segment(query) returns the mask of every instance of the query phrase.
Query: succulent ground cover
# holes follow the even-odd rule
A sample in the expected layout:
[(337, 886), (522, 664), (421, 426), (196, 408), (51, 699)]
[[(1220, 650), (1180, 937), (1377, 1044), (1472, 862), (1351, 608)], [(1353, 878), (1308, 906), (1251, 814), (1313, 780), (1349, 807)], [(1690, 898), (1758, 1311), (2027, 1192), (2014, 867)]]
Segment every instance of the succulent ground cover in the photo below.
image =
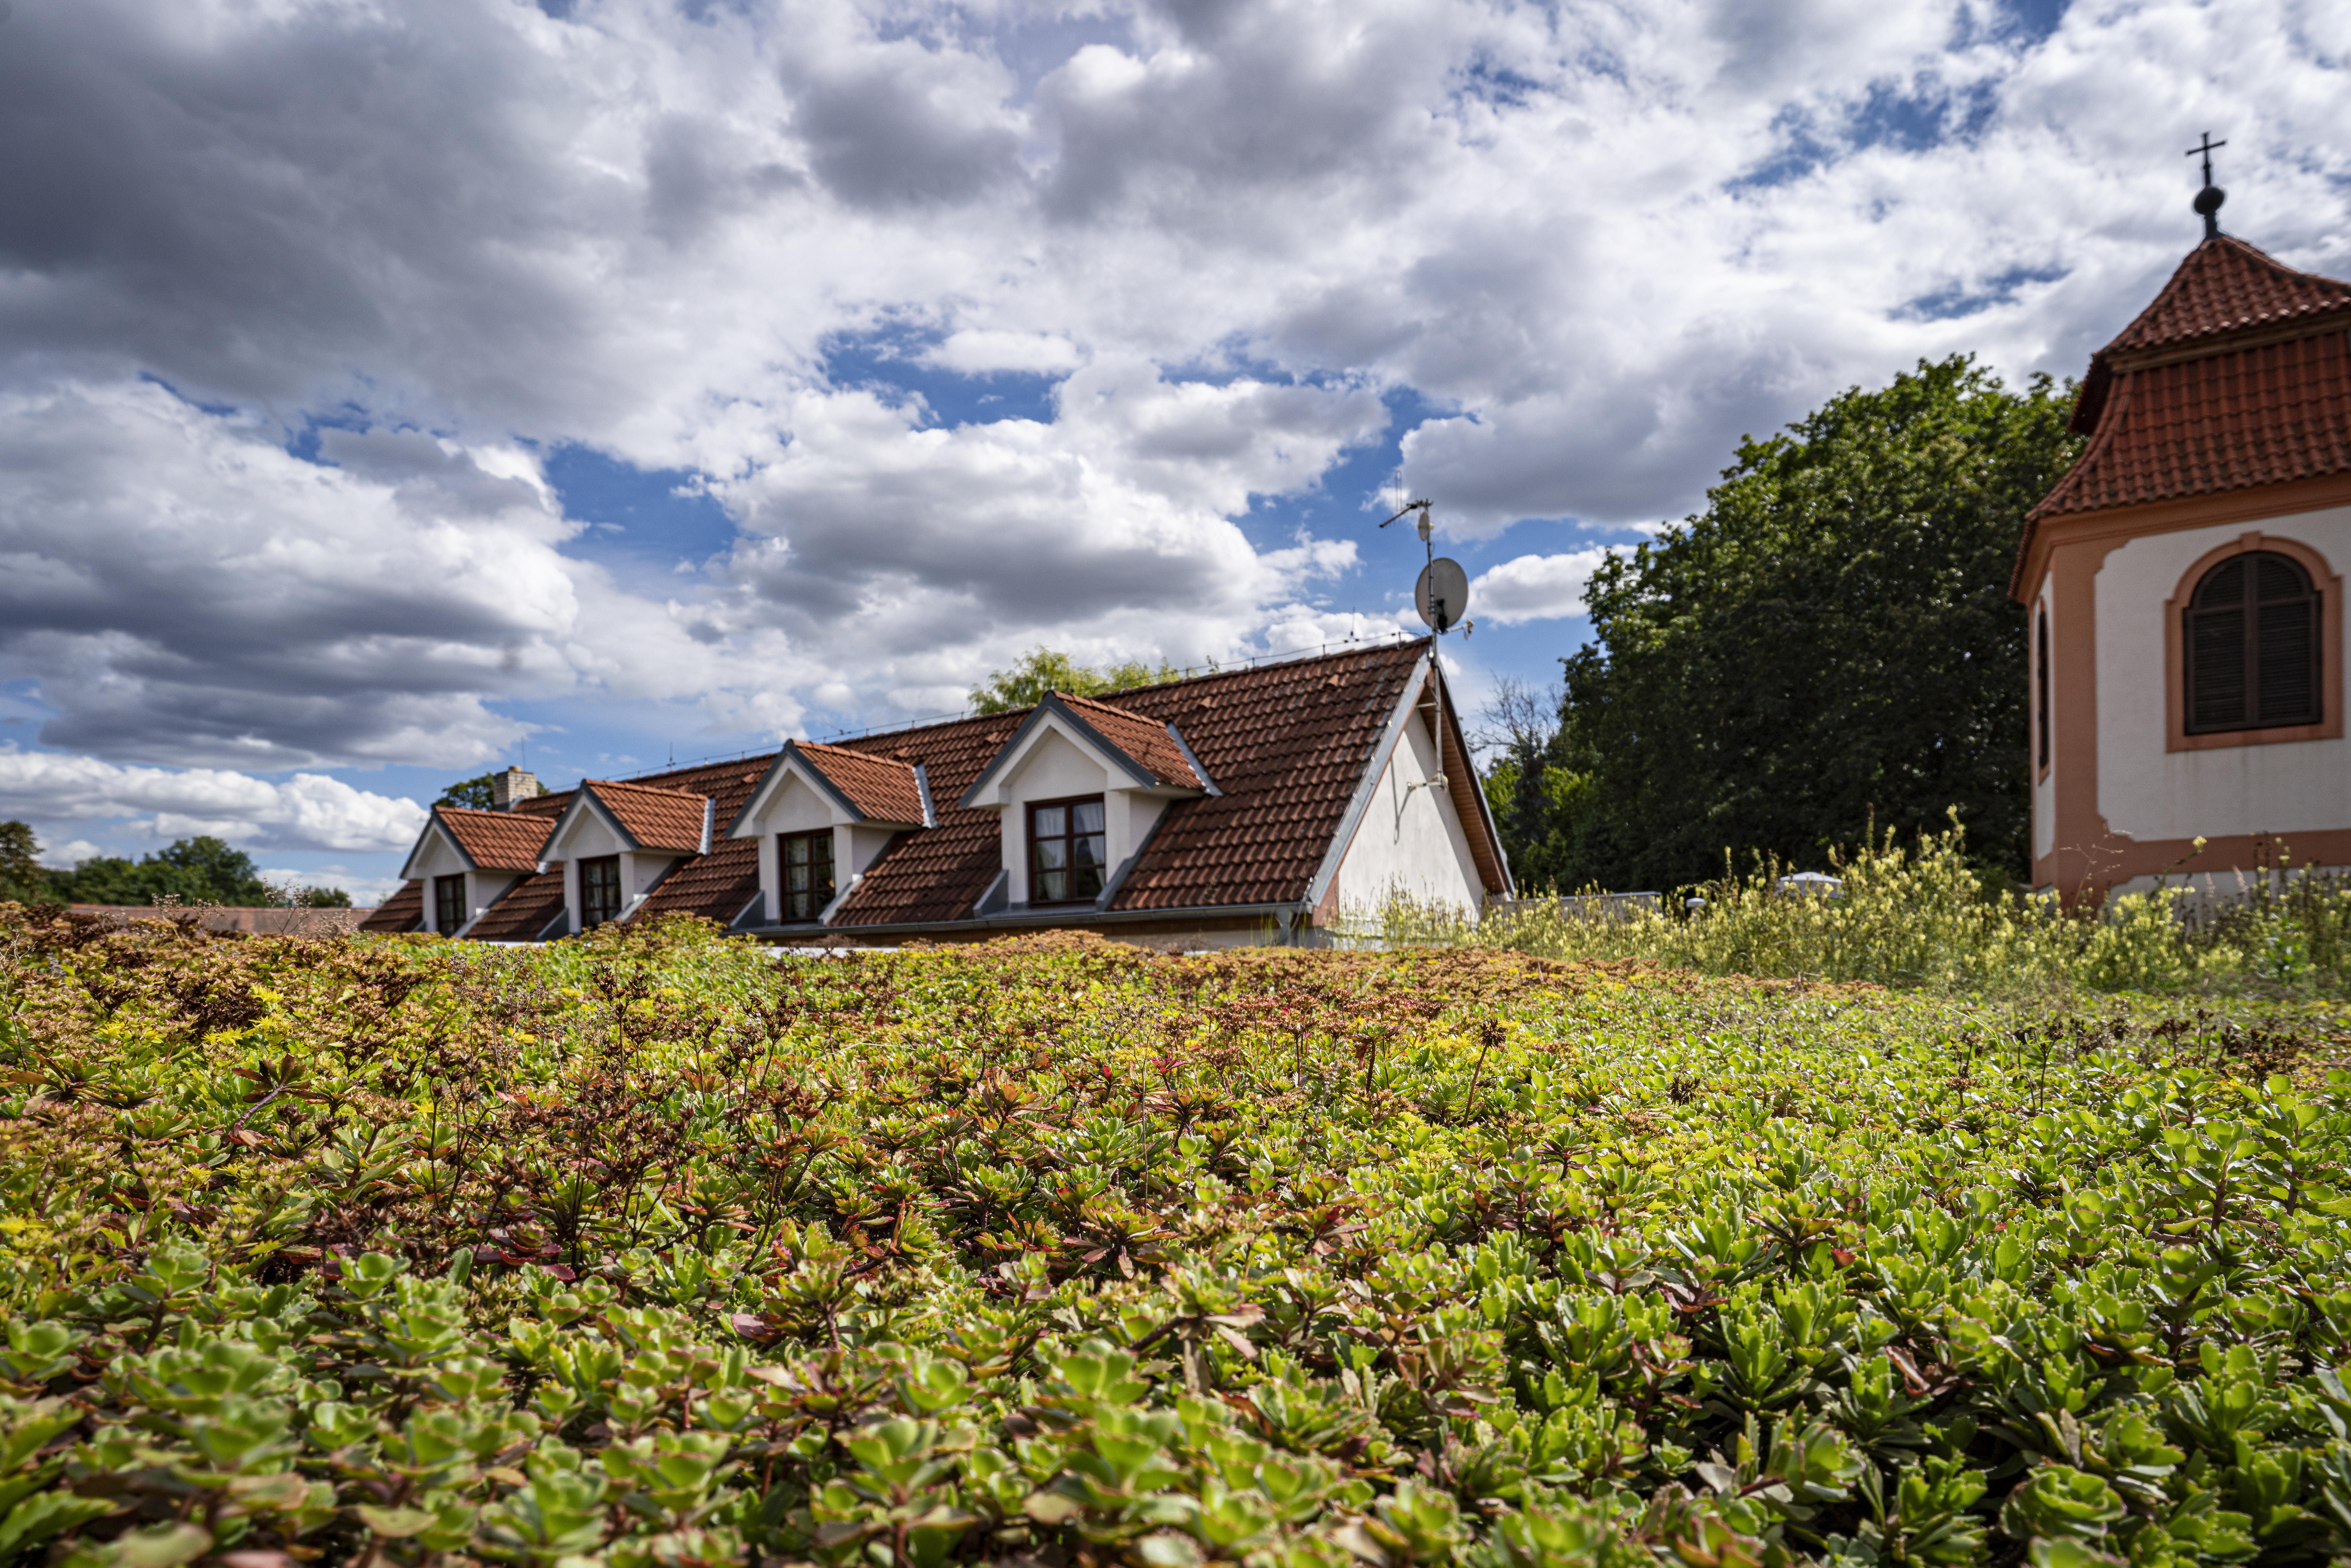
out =
[(1471, 950), (1165, 958), (1081, 940), (780, 963), (691, 924), (515, 953), (434, 940), (225, 940), (161, 922), (125, 930), (0, 909), (1, 1557), (89, 1568), (495, 1563), (549, 1568), (796, 1564), (1528, 1568), (1572, 1563), (2321, 1563), (2351, 1555), (2346, 1039), (2321, 1015), (2045, 1015), (1864, 987), (1759, 983)]

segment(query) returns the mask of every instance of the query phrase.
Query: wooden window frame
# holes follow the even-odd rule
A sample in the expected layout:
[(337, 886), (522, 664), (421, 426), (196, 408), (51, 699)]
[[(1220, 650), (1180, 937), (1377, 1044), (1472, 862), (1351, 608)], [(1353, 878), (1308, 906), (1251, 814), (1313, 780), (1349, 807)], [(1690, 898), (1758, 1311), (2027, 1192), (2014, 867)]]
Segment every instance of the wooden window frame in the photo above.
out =
[[(825, 829), (776, 834), (777, 873), (778, 924), (815, 924), (821, 920), (822, 913), (837, 895), (838, 881), (833, 829)], [(821, 842), (824, 848), (826, 876), (821, 897), (815, 896), (816, 889), (810, 888), (810, 907), (806, 915), (795, 915), (791, 907), (793, 894), (789, 884), (789, 845), (794, 841)]]
[[(2297, 540), (2250, 531), (2202, 555), (2186, 570), (2164, 608), (2166, 654), (2166, 751), (2176, 752), (2338, 738), (2343, 736), (2343, 580), (2317, 550)], [(2185, 617), (2197, 588), (2210, 570), (2239, 554), (2266, 552), (2285, 555), (2304, 567), (2318, 597), (2319, 644), (2318, 691), (2320, 720), (2315, 724), (2192, 733), (2187, 728)]]
[[(617, 854), (582, 858), (578, 863), (580, 906), (580, 924), (583, 931), (618, 919), (626, 909), (627, 897), (622, 878), (621, 857)], [(613, 898), (610, 913), (599, 917), (597, 912), (599, 905), (591, 900), (590, 867), (610, 866), (611, 873), (611, 889)]]
[[(1107, 862), (1107, 818), (1106, 795), (1093, 794), (1027, 801), (1022, 806), (1025, 831), (1029, 903), (1033, 908), (1073, 908), (1092, 905), (1100, 900), (1102, 887), (1107, 887), (1111, 869)], [(1040, 810), (1061, 808), (1072, 809), (1088, 803), (1103, 809), (1103, 862), (1096, 868), (1102, 883), (1093, 893), (1049, 900), (1040, 897), (1041, 875), (1037, 850), (1041, 840), (1036, 830), (1036, 814)], [(1098, 835), (1068, 831), (1057, 837), (1064, 843)], [(1063, 869), (1074, 872), (1077, 868), (1072, 864)]]
[[(435, 876), (433, 880), (434, 922), (435, 932), (445, 936), (454, 935), (465, 925), (468, 913), (465, 873)], [(444, 891), (453, 883), (456, 890), (455, 904), (457, 918), (451, 924), (447, 919), (449, 912)]]

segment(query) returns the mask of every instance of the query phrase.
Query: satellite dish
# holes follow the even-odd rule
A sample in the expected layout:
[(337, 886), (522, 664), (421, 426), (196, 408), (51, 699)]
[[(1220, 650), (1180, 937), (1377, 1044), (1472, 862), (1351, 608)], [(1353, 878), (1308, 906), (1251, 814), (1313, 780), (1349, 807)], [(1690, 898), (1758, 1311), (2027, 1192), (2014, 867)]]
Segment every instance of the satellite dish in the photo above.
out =
[(1468, 602), (1468, 581), (1464, 569), (1451, 558), (1437, 558), (1426, 567), (1416, 581), (1415, 592), (1416, 608), (1422, 621), (1441, 634), (1461, 621)]

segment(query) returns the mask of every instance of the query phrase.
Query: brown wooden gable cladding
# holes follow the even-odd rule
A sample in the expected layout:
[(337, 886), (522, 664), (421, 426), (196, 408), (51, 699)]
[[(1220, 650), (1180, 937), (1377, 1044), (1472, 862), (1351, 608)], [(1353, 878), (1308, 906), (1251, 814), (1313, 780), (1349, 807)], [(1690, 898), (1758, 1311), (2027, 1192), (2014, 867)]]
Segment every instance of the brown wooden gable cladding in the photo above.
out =
[[(1107, 908), (1116, 914), (1249, 908), (1304, 903), (1347, 847), (1341, 838), (1397, 723), (1427, 723), (1433, 693), (1425, 639), (1237, 670), (1081, 701), (1100, 733), (1151, 756), (1145, 766), (1199, 778), (1170, 739), (1164, 756), (1147, 740), (1174, 726), (1218, 793), (1170, 802)], [(849, 934), (885, 927), (943, 925), (972, 919), (1003, 869), (999, 812), (956, 806), (1029, 716), (1025, 708), (840, 742), (821, 747), (925, 769), (936, 826), (897, 833), (836, 909), (828, 927)], [(718, 837), (708, 853), (683, 858), (631, 918), (636, 922), (675, 910), (737, 925), (758, 894), (758, 840)], [(1489, 893), (1508, 891), (1508, 874), (1449, 702), (1438, 753), (1479, 874)], [(638, 787), (711, 799), (719, 825), (737, 820), (774, 759), (758, 758), (678, 770), (630, 781)], [(471, 934), (490, 940), (533, 940), (563, 908), (562, 868), (523, 881), (477, 923)], [(542, 810), (566, 798), (544, 797), (528, 803)]]

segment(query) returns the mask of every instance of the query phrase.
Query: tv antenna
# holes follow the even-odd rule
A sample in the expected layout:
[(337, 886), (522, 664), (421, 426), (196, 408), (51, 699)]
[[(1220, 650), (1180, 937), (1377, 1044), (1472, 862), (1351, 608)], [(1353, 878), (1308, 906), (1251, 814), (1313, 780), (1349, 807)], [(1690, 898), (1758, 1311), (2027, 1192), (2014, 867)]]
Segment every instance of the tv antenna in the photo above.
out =
[(1430, 497), (1409, 500), (1378, 525), (1382, 529), (1409, 514), (1417, 513), (1416, 530), (1425, 549), (1426, 563), (1415, 585), (1416, 610), (1433, 632), (1430, 650), (1436, 712), (1437, 769), (1425, 783), (1427, 788), (1445, 789), (1447, 783), (1444, 771), (1444, 722), (1439, 651), (1442, 635), (1461, 622), (1468, 601), (1468, 582), (1465, 570), (1453, 559), (1434, 557)]

